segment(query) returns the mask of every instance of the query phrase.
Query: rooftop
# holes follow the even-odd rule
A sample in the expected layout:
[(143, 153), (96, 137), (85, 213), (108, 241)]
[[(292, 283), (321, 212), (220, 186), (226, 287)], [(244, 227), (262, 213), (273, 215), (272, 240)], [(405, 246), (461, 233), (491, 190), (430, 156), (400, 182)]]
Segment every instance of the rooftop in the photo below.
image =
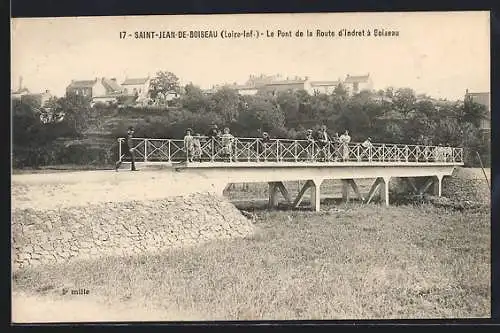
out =
[(474, 102), (484, 105), (490, 112), (490, 93), (488, 92), (481, 92), (471, 93), (467, 91), (466, 92), (466, 97), (470, 97)]
[(336, 81), (312, 81), (310, 82), (311, 86), (335, 86), (341, 83), (339, 80), (334, 80)]
[[(68, 87), (69, 88), (92, 88), (99, 80), (97, 77), (96, 79), (90, 80), (72, 80), (72, 81)], [(116, 79), (101, 78), (102, 83), (108, 91), (121, 91), (122, 89), (120, 85), (116, 82)]]
[(68, 88), (90, 88), (94, 86), (97, 81), (97, 79), (92, 79), (94, 80), (72, 80)]
[(126, 78), (122, 84), (123, 85), (141, 85), (146, 83), (149, 79), (149, 77), (144, 77), (146, 78)]
[(291, 80), (273, 81), (265, 84), (266, 86), (279, 85), (297, 84), (301, 84), (307, 81), (304, 79), (300, 79), (298, 80)]
[(244, 90), (249, 90), (258, 89), (258, 87), (259, 86), (246, 84), (242, 85), (234, 84), (227, 86), (231, 89)]
[(349, 83), (364, 82), (368, 81), (369, 77), (369, 74), (365, 75), (362, 75), (352, 76), (348, 74), (347, 75), (345, 82), (345, 83)]

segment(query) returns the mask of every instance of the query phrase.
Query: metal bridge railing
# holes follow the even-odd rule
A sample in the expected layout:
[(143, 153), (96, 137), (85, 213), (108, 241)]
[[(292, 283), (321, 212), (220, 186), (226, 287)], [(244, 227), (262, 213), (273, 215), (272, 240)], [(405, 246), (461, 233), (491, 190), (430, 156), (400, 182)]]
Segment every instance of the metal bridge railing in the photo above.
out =
[[(323, 144), (306, 140), (272, 139), (266, 142), (259, 138), (233, 138), (229, 144), (219, 138), (213, 139), (201, 136), (199, 149), (185, 149), (184, 140), (176, 139), (158, 139), (136, 138), (132, 139), (136, 162), (171, 162), (198, 161), (259, 162), (334, 162), (338, 161), (361, 162), (440, 162), (463, 163), (463, 148), (434, 146), (375, 143), (368, 147), (360, 143), (331, 143)], [(122, 144), (127, 139), (118, 138), (119, 160), (129, 161), (130, 157), (123, 151)]]

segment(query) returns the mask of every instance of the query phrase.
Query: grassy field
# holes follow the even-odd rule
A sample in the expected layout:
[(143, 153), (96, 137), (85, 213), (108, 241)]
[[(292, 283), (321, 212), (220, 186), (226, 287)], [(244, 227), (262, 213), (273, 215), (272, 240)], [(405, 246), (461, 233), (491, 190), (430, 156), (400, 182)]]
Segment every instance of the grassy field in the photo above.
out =
[[(157, 313), (156, 317), (143, 317), (150, 320), (254, 320), (277, 319), (363, 319), (488, 317), (490, 313), (490, 217), (488, 208), (458, 212), (430, 206), (392, 206), (347, 204), (328, 207), (324, 204), (321, 213), (298, 211), (257, 211), (257, 234), (247, 239), (213, 242), (194, 248), (167, 251), (160, 255), (106, 259), (19, 271), (13, 278), (13, 292), (40, 297), (39, 310), (51, 302), (65, 301), (65, 310), (71, 311), (71, 299), (83, 299), (88, 296), (60, 295), (63, 288), (87, 288), (95, 305), (111, 309), (129, 309), (129, 313)], [(85, 311), (74, 304), (74, 313)]]

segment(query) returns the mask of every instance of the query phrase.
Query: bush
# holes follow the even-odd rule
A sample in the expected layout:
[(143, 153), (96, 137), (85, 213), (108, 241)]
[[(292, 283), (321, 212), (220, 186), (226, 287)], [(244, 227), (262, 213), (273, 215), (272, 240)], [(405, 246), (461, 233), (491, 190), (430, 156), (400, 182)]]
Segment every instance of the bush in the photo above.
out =
[(98, 148), (90, 147), (84, 144), (77, 144), (66, 146), (62, 144), (53, 144), (45, 146), (33, 148), (15, 147), (13, 154), (13, 168), (19, 169), (29, 167), (33, 167), (37, 168), (52, 165), (92, 165), (97, 166), (112, 165), (118, 158), (118, 150), (116, 146), (107, 148)]

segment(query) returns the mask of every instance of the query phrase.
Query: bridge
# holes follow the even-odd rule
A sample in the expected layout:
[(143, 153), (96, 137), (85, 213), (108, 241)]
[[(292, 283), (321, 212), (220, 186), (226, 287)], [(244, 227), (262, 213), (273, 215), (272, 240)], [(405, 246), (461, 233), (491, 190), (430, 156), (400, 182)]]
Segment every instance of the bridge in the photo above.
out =
[[(265, 141), (259, 138), (234, 138), (229, 146), (225, 146), (220, 138), (212, 139), (201, 137), (200, 144), (196, 150), (186, 149), (183, 140), (138, 138), (133, 139), (136, 163), (140, 167), (169, 167), (177, 171), (200, 176), (210, 181), (213, 189), (220, 194), (224, 193), (232, 183), (268, 182), (269, 186), (269, 206), (277, 206), (280, 193), (292, 207), (298, 207), (307, 191), (310, 191), (312, 210), (320, 211), (320, 187), (323, 181), (329, 179), (340, 180), (342, 184), (342, 196), (345, 201), (349, 200), (351, 190), (360, 201), (369, 203), (377, 196), (389, 206), (389, 185), (392, 178), (403, 178), (416, 193), (423, 194), (430, 190), (436, 195), (441, 196), (442, 182), (443, 177), (451, 175), (455, 167), (463, 166), (463, 148), (435, 146), (377, 143), (366, 146), (361, 143), (322, 143), (306, 140), (272, 139)], [(284, 185), (283, 181), (306, 181), (294, 199)], [(366, 195), (361, 193), (356, 183), (357, 179), (376, 179)], [(123, 138), (118, 138), (120, 161), (131, 161), (122, 149)]]

